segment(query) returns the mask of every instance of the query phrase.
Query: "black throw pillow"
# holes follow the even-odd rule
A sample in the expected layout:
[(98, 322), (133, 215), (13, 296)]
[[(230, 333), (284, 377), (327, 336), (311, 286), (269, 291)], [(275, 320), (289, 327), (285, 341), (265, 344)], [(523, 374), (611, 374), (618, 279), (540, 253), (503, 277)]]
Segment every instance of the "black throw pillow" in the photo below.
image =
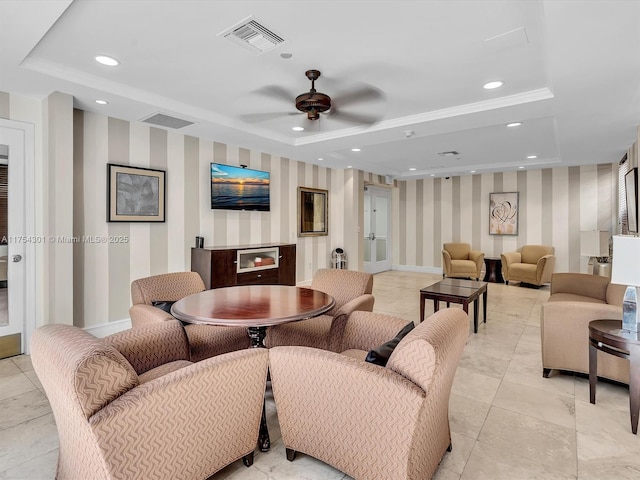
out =
[(382, 366), (386, 366), (387, 363), (391, 355), (398, 344), (414, 327), (414, 323), (410, 322), (391, 340), (369, 351), (364, 361)]
[(152, 305), (155, 307), (159, 308), (168, 313), (171, 314), (171, 308), (175, 301), (152, 301)]

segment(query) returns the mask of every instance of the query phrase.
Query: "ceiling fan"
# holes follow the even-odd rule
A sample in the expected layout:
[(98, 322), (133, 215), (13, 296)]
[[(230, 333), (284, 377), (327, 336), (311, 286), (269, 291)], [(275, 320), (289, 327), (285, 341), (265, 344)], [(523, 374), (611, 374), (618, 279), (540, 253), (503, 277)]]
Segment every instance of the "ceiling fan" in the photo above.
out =
[(266, 86), (259, 89), (255, 93), (283, 100), (294, 105), (298, 112), (273, 112), (241, 115), (242, 119), (249, 122), (256, 122), (269, 120), (279, 117), (305, 113), (309, 121), (320, 120), (320, 114), (324, 114), (329, 117), (348, 122), (367, 125), (375, 123), (381, 119), (381, 114), (368, 115), (364, 114), (351, 113), (341, 110), (344, 106), (360, 102), (372, 102), (384, 99), (383, 93), (376, 88), (366, 85), (337, 96), (332, 99), (330, 96), (315, 89), (315, 82), (321, 75), (320, 71), (313, 69), (305, 72), (306, 77), (311, 81), (311, 89), (307, 92), (294, 96), (282, 87), (276, 85)]

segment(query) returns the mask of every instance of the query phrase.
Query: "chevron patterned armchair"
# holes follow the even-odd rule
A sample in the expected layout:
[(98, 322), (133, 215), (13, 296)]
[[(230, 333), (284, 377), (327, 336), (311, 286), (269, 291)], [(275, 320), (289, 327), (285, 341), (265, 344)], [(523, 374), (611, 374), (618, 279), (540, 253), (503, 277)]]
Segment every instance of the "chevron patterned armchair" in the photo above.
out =
[(172, 320), (132, 329), (99, 340), (78, 327), (58, 324), (46, 325), (36, 330), (31, 343), (33, 366), (51, 404), (59, 435), (59, 452), (56, 478), (60, 480), (145, 479), (203, 479), (242, 457), (246, 465), (252, 464), (262, 411), (269, 353), (263, 349), (249, 349), (221, 355), (196, 363), (190, 362), (187, 338), (179, 321)]
[(321, 291), (330, 295), (335, 299), (335, 306), (325, 314), (310, 319), (269, 327), (265, 341), (267, 347), (281, 346), (286, 345), (306, 346), (339, 352), (346, 321), (349, 315), (355, 311), (372, 311), (375, 299), (371, 293), (373, 286), (373, 275), (364, 272), (335, 269), (319, 269), (313, 277), (310, 288)]
[(408, 322), (375, 313), (355, 312), (349, 320), (356, 318), (359, 325), (375, 332), (372, 336), (359, 335), (354, 331), (349, 333), (348, 355), (305, 347), (285, 346), (273, 348), (269, 351), (272, 386), (283, 440), (289, 460), (294, 460), (296, 452), (303, 452), (331, 465), (357, 480), (419, 480), (431, 478), (446, 451), (451, 447), (448, 407), (452, 382), (469, 332), (468, 317), (462, 310), (449, 308), (438, 311), (416, 327), (401, 340), (393, 351), (385, 367), (362, 361), (367, 352), (355, 353), (358, 349), (371, 348), (370, 341), (378, 341), (396, 333), (395, 329)]
[[(134, 280), (131, 285), (132, 306), (129, 311), (133, 327), (175, 319), (171, 314), (153, 304), (164, 304), (168, 308), (174, 302), (189, 295), (205, 291), (205, 286), (198, 272), (173, 272)], [(237, 327), (191, 324), (187, 324), (185, 328), (191, 350), (191, 359), (196, 362), (216, 355), (249, 348), (250, 342), (246, 327)]]

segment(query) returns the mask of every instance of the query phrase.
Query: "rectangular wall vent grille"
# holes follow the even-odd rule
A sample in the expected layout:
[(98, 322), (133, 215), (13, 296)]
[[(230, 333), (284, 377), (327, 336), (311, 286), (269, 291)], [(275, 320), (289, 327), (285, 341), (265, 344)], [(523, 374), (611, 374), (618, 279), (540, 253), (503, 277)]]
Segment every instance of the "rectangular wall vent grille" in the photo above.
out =
[(194, 122), (189, 121), (167, 115), (159, 113), (156, 113), (142, 120), (142, 122), (169, 128), (175, 129), (179, 129), (193, 124)]
[(238, 24), (218, 34), (249, 50), (257, 56), (268, 51), (285, 42), (283, 38), (254, 20), (253, 17), (249, 17)]

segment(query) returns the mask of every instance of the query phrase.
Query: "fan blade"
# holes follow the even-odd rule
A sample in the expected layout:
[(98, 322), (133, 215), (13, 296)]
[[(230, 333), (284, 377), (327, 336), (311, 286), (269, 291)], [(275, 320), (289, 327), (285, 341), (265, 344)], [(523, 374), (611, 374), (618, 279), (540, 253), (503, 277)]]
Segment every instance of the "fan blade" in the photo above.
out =
[(295, 99), (295, 95), (291, 95), (287, 90), (282, 87), (275, 85), (267, 85), (269, 86), (264, 86), (252, 92), (261, 95), (267, 96), (271, 98), (274, 98), (285, 101), (289, 103), (293, 103)]
[(361, 124), (366, 125), (370, 125), (376, 123), (381, 119), (381, 115), (368, 115), (364, 114), (344, 113), (344, 112), (335, 110), (332, 108), (329, 113), (330, 117), (335, 119), (347, 122)]
[(267, 113), (262, 113), (246, 114), (238, 115), (241, 119), (249, 123), (253, 123), (270, 120), (287, 116), (299, 115), (303, 112), (269, 112)]
[(383, 92), (378, 89), (371, 86), (363, 86), (363, 87), (346, 92), (333, 97), (332, 104), (336, 105), (340, 107), (350, 104), (360, 102), (368, 101), (368, 102), (380, 100), (384, 100), (385, 96)]

